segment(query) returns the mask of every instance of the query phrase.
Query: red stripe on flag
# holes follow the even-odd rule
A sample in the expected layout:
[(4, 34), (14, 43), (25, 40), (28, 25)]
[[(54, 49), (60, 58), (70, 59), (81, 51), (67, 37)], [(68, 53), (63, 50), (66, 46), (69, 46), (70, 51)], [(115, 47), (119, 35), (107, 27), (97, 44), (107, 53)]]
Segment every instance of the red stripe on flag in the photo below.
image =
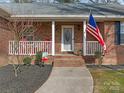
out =
[(99, 41), (101, 40), (97, 37), (99, 36), (97, 36), (89, 30), (87, 29), (88, 32), (92, 35)]
[(96, 31), (92, 29), (91, 25), (90, 28), (88, 24), (86, 31), (87, 30), (91, 35), (91, 32), (93, 36), (98, 39), (99, 42), (100, 40), (98, 33), (96, 33)]
[(93, 30), (92, 27), (87, 26), (87, 30), (88, 29), (94, 33), (95, 35), (99, 36), (99, 35), (95, 30), (97, 29)]

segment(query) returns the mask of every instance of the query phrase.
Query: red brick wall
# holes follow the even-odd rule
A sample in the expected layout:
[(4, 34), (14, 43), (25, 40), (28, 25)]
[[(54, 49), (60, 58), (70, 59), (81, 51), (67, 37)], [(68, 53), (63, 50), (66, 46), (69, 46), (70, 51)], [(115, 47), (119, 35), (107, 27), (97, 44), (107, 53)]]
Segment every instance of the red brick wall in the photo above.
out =
[(8, 53), (8, 48), (9, 40), (13, 39), (12, 38), (12, 32), (9, 31), (6, 24), (7, 21), (2, 18), (0, 18), (0, 54), (1, 54), (7, 55)]
[(124, 45), (117, 45), (116, 48), (116, 54), (117, 64), (124, 64)]
[(10, 42), (8, 42), (11, 38), (12, 40), (12, 33), (11, 32), (0, 28), (0, 53), (3, 54), (3, 53), (7, 54), (8, 52), (8, 43)]
[(116, 64), (116, 55), (115, 42), (114, 43), (115, 39), (114, 36), (115, 38), (115, 22), (104, 22), (104, 30), (105, 40), (107, 48), (107, 52), (104, 58), (104, 63), (102, 64)]
[[(34, 36), (36, 41), (37, 40), (42, 40), (40, 41), (51, 40), (52, 38), (52, 32), (51, 28), (52, 30), (51, 26), (51, 22), (38, 22), (40, 23), (36, 23), (39, 25), (34, 25), (35, 32)], [(34, 24), (35, 24), (35, 23), (34, 22)]]
[(124, 64), (124, 46), (122, 45), (116, 45), (115, 42), (115, 22), (104, 22), (104, 27), (105, 31), (104, 29), (105, 34), (104, 32), (105, 36), (105, 40), (107, 47), (107, 52), (104, 58), (104, 63), (102, 64), (114, 64), (112, 65), (119, 64)]

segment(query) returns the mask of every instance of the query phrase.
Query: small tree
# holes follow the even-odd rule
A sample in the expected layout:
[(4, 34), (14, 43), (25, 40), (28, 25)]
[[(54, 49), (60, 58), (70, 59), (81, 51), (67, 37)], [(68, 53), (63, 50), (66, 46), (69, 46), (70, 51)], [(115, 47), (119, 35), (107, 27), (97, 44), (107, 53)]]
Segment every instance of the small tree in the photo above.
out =
[(97, 59), (95, 59), (97, 62), (99, 66), (100, 67), (101, 67), (103, 60), (103, 56), (102, 52), (98, 51), (95, 52), (95, 58)]
[(21, 20), (11, 20), (13, 21), (8, 21), (7, 25), (9, 29), (13, 34), (13, 40), (15, 41), (14, 44), (14, 53), (17, 53), (17, 55), (13, 54), (13, 57), (17, 59), (16, 65), (15, 63), (15, 59), (14, 61), (13, 59), (9, 61), (12, 63), (14, 70), (15, 75), (17, 78), (17, 74), (19, 70), (20, 72), (19, 66), (20, 68), (20, 65), (23, 61), (23, 57), (25, 56), (20, 56), (19, 53), (19, 42), (22, 38), (22, 34), (29, 25), (30, 27), (33, 23), (33, 21), (27, 20), (19, 21)]

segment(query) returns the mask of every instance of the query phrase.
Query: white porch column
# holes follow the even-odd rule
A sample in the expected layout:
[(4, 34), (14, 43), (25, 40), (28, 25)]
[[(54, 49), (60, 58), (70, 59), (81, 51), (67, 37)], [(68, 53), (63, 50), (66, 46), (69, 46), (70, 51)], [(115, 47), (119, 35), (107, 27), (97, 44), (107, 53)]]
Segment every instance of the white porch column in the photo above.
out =
[(54, 57), (55, 53), (55, 21), (52, 21), (52, 54)]
[(83, 23), (83, 55), (86, 56), (86, 20), (84, 20)]

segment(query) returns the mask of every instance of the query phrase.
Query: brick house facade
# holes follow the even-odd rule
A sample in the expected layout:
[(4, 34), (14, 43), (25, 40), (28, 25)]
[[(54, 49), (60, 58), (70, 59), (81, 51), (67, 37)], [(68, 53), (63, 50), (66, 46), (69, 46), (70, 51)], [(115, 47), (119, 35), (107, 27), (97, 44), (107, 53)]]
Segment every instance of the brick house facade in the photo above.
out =
[[(49, 46), (51, 50), (50, 51), (54, 54), (51, 54), (55, 56), (58, 55), (63, 55), (67, 56), (67, 54), (69, 54), (74, 55), (76, 51), (82, 50), (84, 53), (84, 30), (86, 29), (84, 29), (86, 25), (84, 21), (86, 21), (87, 23), (88, 17), (88, 13), (86, 16), (82, 16), (84, 17), (82, 21), (81, 19), (83, 18), (78, 16), (68, 16), (68, 17), (61, 15), (59, 17), (55, 15), (54, 17), (49, 16), (45, 17), (41, 15), (42, 16), (35, 15), (32, 17), (29, 16), (31, 15), (24, 15), (18, 14), (17, 16), (15, 15), (9, 16), (12, 17), (14, 19), (19, 18), (20, 20), (21, 16), (23, 19), (28, 19), (33, 18), (33, 20), (36, 20), (32, 23), (38, 22), (39, 25), (37, 26), (33, 24), (34, 32), (34, 38), (36, 38), (32, 41), (37, 41), (37, 36), (39, 39), (38, 41), (50, 41), (52, 42), (50, 46)], [(107, 46), (107, 52), (104, 57), (104, 61), (103, 64), (114, 64), (112, 65), (120, 64), (124, 64), (123, 62), (124, 60), (123, 55), (124, 57), (124, 46), (116, 44), (117, 31), (116, 30), (116, 22), (121, 20), (121, 18), (115, 18), (111, 17), (106, 19), (105, 17), (104, 17), (100, 19), (100, 15), (97, 19), (97, 17), (95, 17), (97, 20), (97, 24), (99, 28)], [(5, 18), (1, 17), (0, 20), (0, 53), (3, 54), (10, 56), (9, 54), (9, 50), (10, 44), (9, 46), (9, 41), (12, 41), (14, 36), (12, 32), (8, 30), (9, 29), (5, 26), (6, 20)], [(74, 42), (73, 46), (70, 46), (74, 48), (73, 51), (62, 51), (62, 42), (65, 42), (61, 40), (66, 37), (62, 35), (64, 34), (63, 30), (66, 29), (62, 27), (72, 27), (74, 36), (72, 39)], [(86, 41), (97, 41), (93, 36), (87, 33), (86, 36)], [(94, 55), (83, 55), (80, 60), (82, 59), (83, 61), (85, 58), (85, 57), (89, 59), (90, 57), (90, 63), (94, 63), (92, 59), (92, 56)], [(75, 59), (79, 57), (77, 57), (71, 56), (74, 57)], [(76, 65), (76, 63), (73, 63), (73, 65)], [(121, 15), (123, 16), (122, 18), (124, 18), (123, 14)], [(71, 61), (71, 57), (67, 57), (70, 58)], [(80, 61), (79, 66), (81, 63)], [(3, 8), (5, 8), (4, 6)], [(53, 48), (54, 46), (54, 50)], [(87, 62), (86, 60), (85, 62)], [(66, 57), (65, 58), (66, 60)]]

